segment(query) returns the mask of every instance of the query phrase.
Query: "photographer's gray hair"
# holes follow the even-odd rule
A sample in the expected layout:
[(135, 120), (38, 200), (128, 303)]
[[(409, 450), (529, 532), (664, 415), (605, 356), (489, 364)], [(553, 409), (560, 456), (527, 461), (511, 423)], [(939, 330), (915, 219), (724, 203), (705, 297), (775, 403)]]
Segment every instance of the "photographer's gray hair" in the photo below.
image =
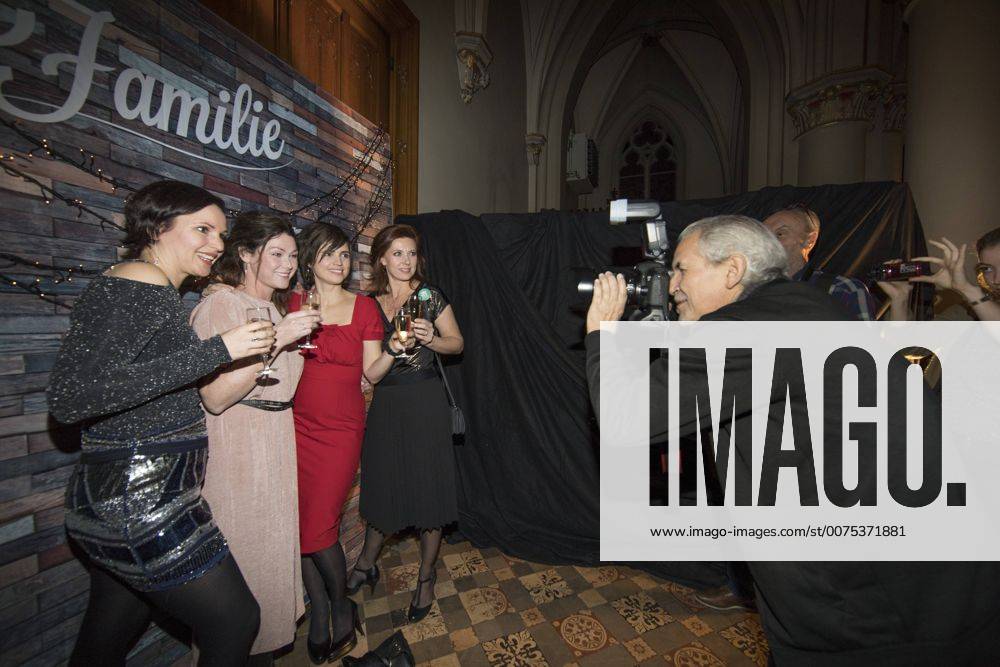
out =
[(787, 260), (784, 250), (774, 235), (759, 221), (743, 215), (722, 215), (701, 219), (687, 226), (679, 236), (679, 242), (694, 234), (699, 234), (698, 242), (701, 253), (709, 262), (718, 263), (738, 254), (747, 258), (747, 268), (741, 284), (748, 290), (783, 275), (787, 269)]

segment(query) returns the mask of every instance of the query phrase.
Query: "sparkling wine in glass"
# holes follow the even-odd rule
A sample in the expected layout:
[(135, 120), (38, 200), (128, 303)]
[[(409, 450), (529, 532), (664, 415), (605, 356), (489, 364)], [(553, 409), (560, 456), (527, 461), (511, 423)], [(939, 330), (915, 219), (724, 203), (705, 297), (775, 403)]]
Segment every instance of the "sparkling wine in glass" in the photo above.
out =
[[(260, 322), (265, 321), (273, 324), (270, 308), (266, 307), (255, 307), (247, 309), (247, 319), (248, 323)], [(270, 355), (264, 352), (261, 356), (264, 368), (257, 373), (257, 377), (267, 377), (275, 371), (270, 367)]]
[[(393, 324), (399, 341), (404, 345), (412, 334), (412, 316), (408, 308), (404, 306), (398, 310), (393, 319)], [(413, 355), (404, 353), (401, 357), (409, 358)]]
[[(318, 290), (314, 288), (307, 291), (301, 307), (304, 310), (310, 311), (314, 310), (318, 311), (320, 307), (320, 299)], [(316, 349), (317, 346), (312, 343), (311, 332), (306, 337), (305, 342), (298, 345), (298, 349)]]

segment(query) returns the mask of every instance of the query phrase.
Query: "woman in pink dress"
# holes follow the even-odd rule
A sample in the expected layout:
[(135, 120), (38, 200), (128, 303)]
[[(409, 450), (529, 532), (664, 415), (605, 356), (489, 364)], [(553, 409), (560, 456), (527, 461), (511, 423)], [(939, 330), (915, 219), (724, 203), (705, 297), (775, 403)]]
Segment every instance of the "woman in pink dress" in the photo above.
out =
[(297, 268), (297, 248), (292, 228), (286, 218), (257, 212), (239, 215), (231, 227), (224, 253), (214, 265), (212, 275), (216, 281), (193, 311), (190, 322), (200, 338), (207, 338), (247, 321), (249, 309), (276, 322), (276, 344), (269, 361), (273, 373), (259, 377), (263, 364), (259, 356), (225, 366), (203, 381), (200, 391), (207, 415), (209, 457), (202, 492), (228, 542), (233, 555), (261, 609), (260, 629), (252, 649), (252, 664), (269, 664), (271, 652), (295, 641), (296, 621), (305, 613), (299, 568), (295, 444), (291, 402), (303, 365), (294, 344), (317, 325), (319, 318), (315, 313), (284, 313), (287, 290)]

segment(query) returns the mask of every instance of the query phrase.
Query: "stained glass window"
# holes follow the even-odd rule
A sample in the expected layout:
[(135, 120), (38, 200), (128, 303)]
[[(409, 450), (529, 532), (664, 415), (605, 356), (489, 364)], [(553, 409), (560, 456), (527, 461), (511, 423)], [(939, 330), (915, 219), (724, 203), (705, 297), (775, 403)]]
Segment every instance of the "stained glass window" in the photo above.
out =
[(619, 170), (618, 183), (619, 196), (623, 198), (644, 199), (653, 199), (659, 201), (671, 201), (676, 199), (677, 156), (672, 140), (662, 127), (654, 121), (648, 119), (637, 126), (623, 148), (623, 163)]

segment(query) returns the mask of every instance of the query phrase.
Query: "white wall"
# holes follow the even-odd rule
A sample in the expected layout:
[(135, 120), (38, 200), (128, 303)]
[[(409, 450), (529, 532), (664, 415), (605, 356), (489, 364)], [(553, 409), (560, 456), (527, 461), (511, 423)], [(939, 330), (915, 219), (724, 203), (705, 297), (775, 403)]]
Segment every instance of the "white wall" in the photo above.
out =
[(450, 0), (405, 0), (420, 22), (420, 53), (418, 213), (449, 209), (461, 209), (473, 214), (493, 212), (522, 212), (527, 210), (527, 161), (525, 147), (525, 74), (523, 29), (518, 2), (495, 0), (490, 3), (485, 37), (493, 53), (490, 86), (477, 94), (467, 106), (460, 98), (456, 60), (454, 2)]

